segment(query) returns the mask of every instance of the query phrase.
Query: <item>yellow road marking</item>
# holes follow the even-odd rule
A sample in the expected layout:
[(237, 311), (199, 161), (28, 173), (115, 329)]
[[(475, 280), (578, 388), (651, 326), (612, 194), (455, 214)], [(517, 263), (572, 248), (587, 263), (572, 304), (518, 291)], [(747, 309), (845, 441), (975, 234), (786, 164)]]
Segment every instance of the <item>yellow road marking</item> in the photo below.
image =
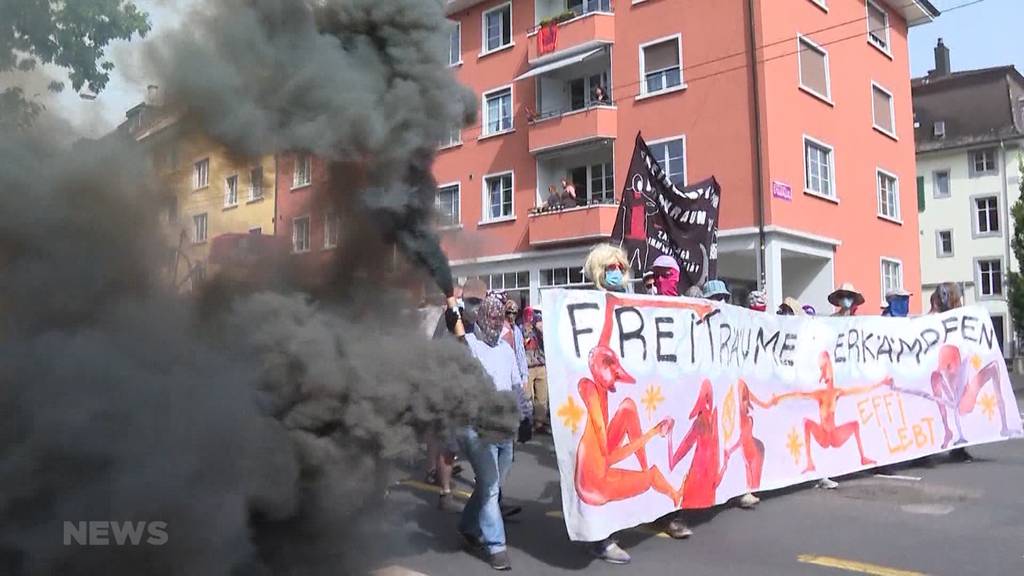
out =
[(810, 564), (832, 568), (874, 576), (927, 576), (924, 573), (904, 570), (866, 563), (826, 556), (810, 555), (801, 555), (796, 559), (802, 563)]
[[(433, 492), (437, 494), (441, 494), (441, 489), (435, 485), (410, 479), (402, 481), (398, 484), (420, 490)], [(470, 493), (463, 490), (453, 490), (453, 495), (463, 499), (468, 499), (471, 495)]]

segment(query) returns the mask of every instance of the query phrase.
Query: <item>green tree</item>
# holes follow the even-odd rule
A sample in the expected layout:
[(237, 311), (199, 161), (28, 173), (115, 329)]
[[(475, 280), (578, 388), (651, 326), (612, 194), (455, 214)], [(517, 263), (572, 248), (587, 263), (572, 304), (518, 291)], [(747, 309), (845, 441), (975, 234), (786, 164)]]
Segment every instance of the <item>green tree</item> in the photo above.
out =
[[(1019, 272), (1011, 272), (1007, 275), (1008, 285), (1008, 302), (1014, 330), (1019, 340), (1024, 339), (1024, 276)], [(1024, 155), (1019, 159), (1020, 189), (1020, 194), (1012, 207), (1011, 212), (1013, 223), (1012, 250), (1017, 262), (1024, 265)]]
[[(66, 70), (71, 84), (76, 92), (86, 88), (94, 95), (105, 89), (115, 65), (105, 57), (106, 47), (114, 40), (129, 40), (136, 34), (143, 36), (150, 30), (147, 14), (138, 8), (133, 0), (1, 0), (0, 5), (0, 74), (15, 71), (29, 72), (39, 64), (51, 64)], [(0, 92), (0, 123), (22, 127), (30, 123), (43, 107), (19, 87), (9, 87)], [(51, 91), (58, 92), (64, 88), (63, 82), (54, 81), (48, 86)]]

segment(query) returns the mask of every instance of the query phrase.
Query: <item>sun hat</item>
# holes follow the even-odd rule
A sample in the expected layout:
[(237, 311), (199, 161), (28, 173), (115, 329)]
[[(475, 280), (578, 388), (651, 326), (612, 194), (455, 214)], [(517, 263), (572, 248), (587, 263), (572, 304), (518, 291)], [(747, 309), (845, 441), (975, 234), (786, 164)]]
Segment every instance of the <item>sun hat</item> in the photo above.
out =
[(721, 280), (710, 280), (706, 282), (703, 291), (704, 298), (711, 298), (722, 295), (727, 296), (731, 295), (725, 283)]
[(830, 294), (828, 298), (829, 303), (836, 307), (840, 307), (839, 301), (845, 297), (849, 297), (853, 299), (853, 306), (860, 306), (864, 304), (865, 300), (862, 294), (856, 289), (852, 283), (847, 282), (842, 284), (839, 288)]
[(793, 297), (786, 297), (783, 302), (781, 306), (785, 306), (789, 308), (793, 313), (793, 315), (801, 316), (806, 314), (806, 313), (803, 307), (797, 299)]
[(655, 259), (652, 265), (652, 268), (666, 268), (675, 270), (679, 272), (679, 267), (677, 261), (673, 257), (666, 255), (662, 255)]

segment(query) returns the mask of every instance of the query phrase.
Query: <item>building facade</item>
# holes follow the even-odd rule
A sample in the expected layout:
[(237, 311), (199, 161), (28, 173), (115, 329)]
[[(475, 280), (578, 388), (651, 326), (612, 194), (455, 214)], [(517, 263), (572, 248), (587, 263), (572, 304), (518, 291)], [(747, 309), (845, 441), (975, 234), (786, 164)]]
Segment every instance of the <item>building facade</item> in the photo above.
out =
[(940, 40), (936, 50), (936, 67), (928, 76), (912, 81), (916, 125), (918, 198), (920, 213), (921, 291), (928, 294), (941, 282), (956, 282), (963, 287), (966, 302), (983, 306), (990, 312), (1005, 357), (1016, 354), (1005, 280), (1008, 272), (1019, 272), (1021, 266), (1012, 253), (1011, 241), (1014, 231), (1010, 209), (1019, 198), (1021, 150), (1024, 145), (1024, 77), (1012, 66), (954, 72), (950, 68), (950, 50)]
[[(763, 273), (772, 307), (790, 295), (828, 312), (826, 297), (840, 282), (855, 282), (875, 312), (887, 288), (919, 285), (917, 212), (914, 208), (914, 155), (907, 27), (930, 21), (939, 14), (928, 1), (888, 0), (449, 0), (446, 11), (454, 24), (450, 42), (450, 62), (459, 80), (477, 93), (480, 109), (477, 125), (456, 129), (442, 145), (435, 164), (444, 243), (457, 277), (481, 276), (494, 289), (512, 291), (535, 303), (545, 287), (586, 285), (580, 269), (588, 248), (610, 236), (636, 133), (640, 132), (674, 182), (681, 185), (715, 175), (722, 187), (718, 273), (740, 294), (755, 287)], [(560, 191), (562, 178), (573, 184), (582, 206), (553, 212), (538, 212), (551, 190)]]
[(169, 275), (181, 289), (190, 289), (205, 278), (209, 271), (212, 240), (226, 234), (250, 234), (273, 235), (275, 231), (276, 188), (276, 162), (272, 155), (255, 158), (242, 157), (232, 152), (189, 123), (184, 115), (150, 103), (140, 105), (128, 111), (124, 127), (144, 148), (165, 192), (165, 205), (161, 215), (165, 243), (177, 252)]

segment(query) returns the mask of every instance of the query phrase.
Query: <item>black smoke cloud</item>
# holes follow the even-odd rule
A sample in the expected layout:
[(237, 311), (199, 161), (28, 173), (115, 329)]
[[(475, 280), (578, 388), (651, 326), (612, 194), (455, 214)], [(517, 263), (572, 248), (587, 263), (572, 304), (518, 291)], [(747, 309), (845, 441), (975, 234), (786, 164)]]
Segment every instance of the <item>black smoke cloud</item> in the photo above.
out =
[[(491, 390), (483, 370), (455, 342), (430, 342), (416, 334), (399, 298), (379, 295), (379, 286), (367, 287), (359, 303), (312, 301), (297, 292), (242, 295), (203, 306), (170, 291), (163, 267), (166, 251), (157, 234), (158, 187), (136, 145), (117, 134), (63, 151), (43, 145), (39, 136), (0, 135), (0, 401), (0, 572), (17, 575), (155, 574), (159, 575), (347, 573), (354, 553), (349, 538), (383, 492), (388, 462), (414, 455), (422, 432), (472, 423), (498, 433), (511, 433), (518, 419), (514, 400)], [(199, 27), (187, 18), (197, 53), (174, 43), (175, 35), (151, 50), (172, 60), (152, 61), (174, 103), (192, 109), (217, 137), (243, 154), (302, 148), (347, 163), (358, 157), (367, 172), (367, 184), (337, 193), (389, 215), (396, 241), (419, 247), (427, 244), (424, 202), (430, 187), (427, 148), (445, 124), (460, 117), (460, 93), (437, 58), (425, 55), (444, 41), (442, 13), (436, 1), (319, 2), (315, 11), (300, 1), (209, 2), (211, 20)], [(166, 546), (88, 547), (63, 545), (64, 521), (165, 521), (169, 538)], [(216, 29), (240, 43), (245, 30), (272, 47), (224, 61), (210, 34)], [(211, 71), (188, 84), (178, 73), (183, 60), (205, 54)], [(413, 106), (439, 103), (427, 118), (391, 110), (405, 94)], [(216, 101), (224, 73), (238, 106)], [(326, 53), (351, 50), (360, 56), (349, 61)], [(240, 114), (215, 121), (216, 112), (235, 107)], [(349, 97), (325, 89), (347, 86), (359, 93)], [(321, 64), (348, 64), (320, 69), (308, 66), (303, 54)], [(323, 90), (298, 90), (301, 81)], [(320, 33), (334, 24), (333, 40)], [(420, 58), (398, 64), (400, 54)], [(397, 74), (417, 61), (422, 68)]]
[(428, 270), (446, 293), (452, 291), (450, 270), (430, 225), (435, 187), (430, 171), (435, 148), (451, 127), (470, 123), (475, 117), (475, 99), (471, 92), (457, 84), (447, 67), (449, 22), (445, 19), (441, 0), (220, 0), (201, 5), (183, 18), (188, 24), (147, 45), (143, 68), (155, 75), (171, 106), (186, 107), (212, 135), (237, 151), (254, 155), (289, 150), (308, 151), (347, 168), (333, 170), (333, 203), (354, 212), (364, 208), (381, 225), (383, 240), (396, 243), (409, 256)]

